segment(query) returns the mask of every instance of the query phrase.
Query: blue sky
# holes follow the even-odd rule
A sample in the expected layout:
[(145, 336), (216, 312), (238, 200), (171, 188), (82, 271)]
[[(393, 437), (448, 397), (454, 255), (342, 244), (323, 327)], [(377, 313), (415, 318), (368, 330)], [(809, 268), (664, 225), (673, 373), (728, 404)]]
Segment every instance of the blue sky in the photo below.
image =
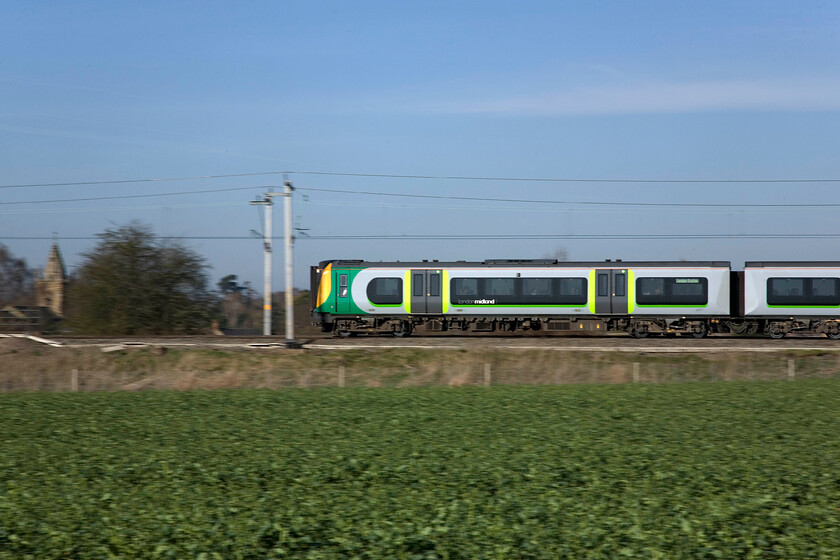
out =
[[(0, 185), (204, 176), (279, 171), (472, 177), (685, 180), (840, 179), (840, 4), (832, 2), (212, 2), (12, 2), (0, 4)], [(309, 265), (326, 258), (429, 259), (541, 258), (563, 248), (571, 259), (709, 259), (733, 261), (803, 259), (840, 260), (840, 239), (750, 238), (748, 234), (838, 234), (840, 183), (594, 183), (391, 178), (293, 173), (296, 225), (311, 235), (619, 235), (726, 234), (724, 239), (665, 239), (325, 240), (300, 238), (296, 245), (296, 285), (306, 286)], [(135, 220), (150, 224), (158, 234), (184, 237), (243, 236), (261, 228), (259, 210), (247, 202), (284, 178), (270, 175), (164, 182), (0, 189), (0, 241), (33, 266), (43, 266), (51, 241), (14, 238), (57, 236), (71, 270), (96, 241), (77, 240)], [(262, 254), (259, 240), (184, 240), (210, 261), (212, 280), (234, 273), (262, 288)], [(470, 197), (480, 200), (417, 199), (333, 193), (307, 188)], [(711, 204), (740, 206), (633, 207), (584, 204), (594, 202)], [(196, 191), (221, 192), (161, 197), (83, 201), (75, 199)], [(570, 204), (492, 202), (497, 199), (566, 201)], [(278, 244), (274, 287), (279, 290), (282, 267)], [(275, 235), (281, 234), (281, 211), (275, 209)]]

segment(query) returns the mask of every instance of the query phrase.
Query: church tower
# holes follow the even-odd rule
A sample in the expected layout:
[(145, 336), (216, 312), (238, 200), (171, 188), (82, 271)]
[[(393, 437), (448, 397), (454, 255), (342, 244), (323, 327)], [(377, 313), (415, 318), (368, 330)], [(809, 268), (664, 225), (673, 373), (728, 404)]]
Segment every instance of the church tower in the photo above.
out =
[(36, 280), (36, 306), (44, 308), (48, 308), (52, 314), (58, 317), (63, 317), (64, 294), (66, 283), (66, 274), (64, 264), (57, 243), (53, 243), (47, 263), (41, 278)]

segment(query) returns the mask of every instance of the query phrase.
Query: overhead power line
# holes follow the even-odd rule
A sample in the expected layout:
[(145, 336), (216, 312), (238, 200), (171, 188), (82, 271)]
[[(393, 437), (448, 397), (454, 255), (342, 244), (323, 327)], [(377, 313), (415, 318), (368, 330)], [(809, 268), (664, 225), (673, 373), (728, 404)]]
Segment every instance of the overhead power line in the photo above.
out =
[[(840, 203), (695, 203), (601, 201), (557, 200), (484, 197), (398, 193), (377, 191), (336, 189), (307, 187), (296, 187), (302, 191), (357, 195), (472, 202), (532, 204), (549, 205), (616, 207), (727, 208), (827, 208), (840, 207)], [(179, 196), (276, 188), (276, 185), (262, 185), (260, 186), (210, 189), (143, 194), (104, 196), (27, 201), (12, 201), (0, 202), (0, 206), (17, 205), (99, 201)], [(472, 205), (471, 209), (478, 209)]]
[(235, 178), (284, 174), (288, 172), (276, 171), (263, 172), (232, 174), (196, 176), (184, 177), (156, 178), (133, 179), (123, 180), (91, 181), (64, 182), (48, 183), (18, 184), (0, 185), (0, 188), (21, 188), (44, 187), (67, 186), (88, 186), (103, 185), (122, 184), (143, 183), (196, 180), (204, 179)]
[(212, 193), (275, 188), (275, 185), (265, 185), (261, 186), (212, 189), (148, 194), (128, 195), (106, 196), (63, 199), (42, 200), (32, 201), (22, 201), (0, 202), (1, 205), (40, 204), (91, 201), (96, 201), (143, 198), (163, 197)]
[(389, 174), (378, 174), (306, 171), (288, 171), (288, 174), (356, 177), (379, 178), (417, 179), (475, 181), (526, 182), (569, 183), (606, 183), (679, 184), (694, 183), (709, 184), (720, 183), (724, 184), (741, 183), (827, 183), (840, 182), (840, 179), (823, 179), (819, 178), (803, 179), (650, 179), (628, 178), (611, 179), (607, 178), (550, 178), (516, 177), (470, 176), (407, 175)]
[(285, 170), (230, 174), (188, 176), (182, 177), (147, 178), (135, 179), (40, 183), (0, 185), (0, 189), (47, 187), (89, 186), (199, 180), (279, 175), (306, 175), (352, 177), (401, 179), (434, 180), (513, 182), (570, 183), (632, 184), (780, 184), (803, 183), (840, 183), (840, 178), (803, 178), (781, 179), (655, 179), (633, 178), (591, 178), (581, 177), (577, 178), (565, 177), (550, 178), (530, 177), (504, 177), (482, 176), (385, 174)]
[[(296, 238), (297, 241), (346, 240), (401, 240), (405, 241), (424, 240), (640, 240), (644, 239), (653, 240), (731, 239), (840, 239), (840, 233), (822, 234), (815, 233), (797, 234), (785, 234), (781, 233), (767, 234), (756, 233), (748, 234), (722, 234), (516, 234), (506, 235), (502, 234), (434, 235), (421, 234), (415, 235), (302, 235)], [(157, 236), (161, 239), (172, 240), (254, 240), (254, 236)], [(53, 236), (0, 236), (0, 240), (54, 240)], [(100, 236), (61, 236), (60, 240), (97, 240)], [(271, 239), (281, 239), (279, 236)]]
[[(174, 240), (255, 240), (254, 236), (155, 236), (159, 239)], [(0, 240), (54, 240), (55, 236), (2, 236)], [(100, 239), (100, 236), (68, 236), (62, 235), (57, 238), (62, 241), (72, 241), (93, 240)]]
[(477, 197), (465, 196), (392, 193), (369, 191), (298, 187), (297, 190), (337, 193), (422, 199), (452, 200), (467, 201), (536, 204), (569, 205), (614, 206), (667, 207), (708, 207), (712, 208), (727, 207), (766, 207), (770, 208), (779, 207), (815, 208), (820, 207), (840, 207), (840, 203), (829, 203), (811, 204), (803, 203), (781, 204), (772, 203), (768, 204), (760, 203), (683, 203), (649, 202), (597, 201), (570, 201), (527, 199), (487, 197), (485, 196)]
[(155, 210), (164, 209), (168, 210), (177, 209), (216, 208), (241, 206), (241, 202), (235, 202), (227, 201), (225, 202), (201, 202), (186, 204), (127, 206), (87, 207), (40, 208), (36, 209), (16, 210), (0, 209), (0, 215), (28, 215), (51, 214), (72, 214), (76, 213), (80, 214), (97, 212), (108, 213), (119, 211), (127, 211), (134, 212), (146, 210)]
[(309, 239), (318, 240), (484, 240), (556, 240), (560, 239), (577, 240), (637, 240), (641, 239), (662, 240), (717, 239), (732, 239), (737, 238), (760, 239), (831, 239), (840, 238), (840, 233), (836, 234), (522, 234), (504, 235), (500, 234), (476, 235), (369, 235), (318, 235), (304, 236), (298, 239), (303, 240)]

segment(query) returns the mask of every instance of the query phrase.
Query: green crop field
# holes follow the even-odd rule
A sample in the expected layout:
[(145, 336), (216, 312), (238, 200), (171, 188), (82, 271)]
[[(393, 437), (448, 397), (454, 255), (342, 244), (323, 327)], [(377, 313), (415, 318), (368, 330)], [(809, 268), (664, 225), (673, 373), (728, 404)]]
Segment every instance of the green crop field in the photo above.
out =
[(0, 559), (217, 558), (511, 559), (516, 558), (840, 558), (840, 381), (816, 381), (599, 386), (243, 391), (0, 395)]

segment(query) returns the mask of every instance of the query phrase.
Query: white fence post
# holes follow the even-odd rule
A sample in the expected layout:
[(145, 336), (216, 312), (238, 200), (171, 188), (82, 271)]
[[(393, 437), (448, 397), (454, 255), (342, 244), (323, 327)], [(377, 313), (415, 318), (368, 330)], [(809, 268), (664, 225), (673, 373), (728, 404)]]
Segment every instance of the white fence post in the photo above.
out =
[(489, 363), (485, 363), (484, 366), (484, 386), (487, 387), (491, 385), (491, 366)]
[(788, 359), (787, 376), (789, 381), (793, 381), (795, 377), (795, 360), (793, 359)]
[(342, 388), (345, 387), (345, 367), (341, 364), (338, 369), (338, 386)]
[(71, 369), (70, 390), (73, 392), (78, 392), (79, 388), (79, 381), (78, 377), (79, 375), (78, 369)]
[(639, 383), (640, 381), (640, 365), (638, 362), (634, 362), (633, 365), (633, 383)]

